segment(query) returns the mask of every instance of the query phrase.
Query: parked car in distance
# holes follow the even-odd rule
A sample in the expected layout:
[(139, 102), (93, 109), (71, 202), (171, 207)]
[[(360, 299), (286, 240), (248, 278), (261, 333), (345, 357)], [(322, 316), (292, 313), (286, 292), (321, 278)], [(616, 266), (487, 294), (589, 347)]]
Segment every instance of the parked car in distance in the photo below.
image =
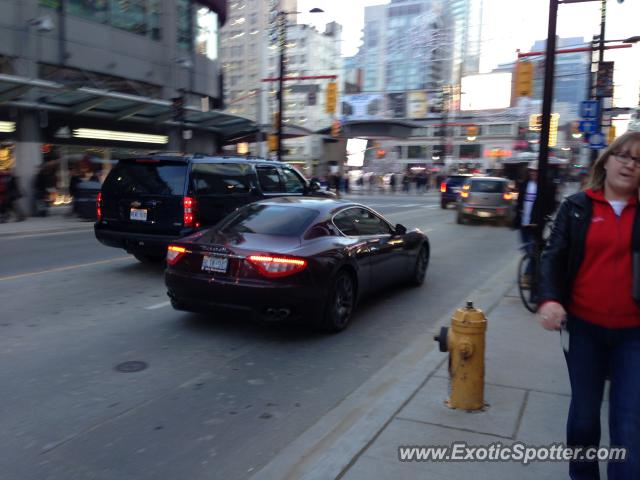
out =
[(326, 331), (336, 332), (345, 328), (349, 322), (359, 299), (372, 292), (403, 282), (419, 285), (423, 283), (429, 262), (430, 248), (427, 236), (418, 230), (408, 230), (400, 224), (393, 226), (383, 217), (365, 206), (337, 200), (287, 197), (265, 200), (247, 205), (232, 213), (214, 227), (175, 241), (168, 247), (165, 280), (172, 306), (179, 310), (207, 312), (220, 307), (236, 309), (247, 312), (251, 317), (266, 320), (292, 320), (319, 327)]
[(253, 158), (171, 154), (157, 154), (121, 160), (111, 171), (103, 183), (97, 202), (97, 219), (94, 229), (96, 238), (105, 245), (123, 249), (132, 254), (140, 261), (160, 261), (165, 258), (167, 246), (176, 239), (190, 234), (201, 228), (215, 224), (232, 211), (246, 204), (266, 198), (315, 196), (334, 197), (334, 193), (321, 191), (318, 182), (308, 182), (295, 170), (285, 163)]
[(497, 177), (474, 177), (466, 180), (460, 192), (457, 205), (457, 223), (461, 224), (464, 223), (469, 219), (488, 220), (499, 221), (505, 224), (510, 223), (513, 217), (515, 204), (514, 201), (514, 196), (509, 187), (509, 180)]
[(447, 177), (440, 185), (441, 199), (441, 208), (446, 209), (450, 204), (454, 204), (457, 202), (458, 194), (462, 186), (468, 178), (472, 177), (472, 174), (455, 174)]

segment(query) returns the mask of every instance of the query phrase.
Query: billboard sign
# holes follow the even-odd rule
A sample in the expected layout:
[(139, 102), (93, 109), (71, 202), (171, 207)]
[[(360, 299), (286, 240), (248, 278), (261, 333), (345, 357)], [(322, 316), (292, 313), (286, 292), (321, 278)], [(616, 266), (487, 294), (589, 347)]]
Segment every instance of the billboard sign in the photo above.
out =
[(341, 112), (343, 120), (364, 120), (382, 118), (384, 117), (384, 98), (383, 94), (376, 93), (364, 94), (341, 95)]
[(427, 91), (414, 91), (412, 92), (408, 92), (407, 101), (407, 117), (413, 119), (418, 119), (427, 118), (428, 114), (428, 104), (429, 106)]
[(483, 74), (467, 76), (462, 78), (461, 87), (462, 92), (461, 97), (461, 110), (483, 110), (500, 109), (509, 107), (511, 103), (512, 77), (512, 73), (497, 73)]
[(399, 93), (391, 93), (387, 94), (387, 118), (406, 118), (407, 114), (407, 97), (405, 92), (401, 92)]

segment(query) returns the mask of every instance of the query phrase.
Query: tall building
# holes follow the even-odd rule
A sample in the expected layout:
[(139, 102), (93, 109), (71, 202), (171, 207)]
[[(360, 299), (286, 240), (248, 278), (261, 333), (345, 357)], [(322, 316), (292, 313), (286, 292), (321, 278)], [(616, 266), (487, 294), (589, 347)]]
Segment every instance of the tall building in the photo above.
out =
[[(554, 101), (568, 103), (569, 111), (577, 117), (580, 102), (586, 99), (588, 95), (587, 88), (587, 73), (590, 67), (590, 52), (574, 52), (570, 53), (556, 54), (555, 62)], [(542, 98), (544, 83), (544, 65), (543, 56), (532, 58), (535, 63), (534, 92), (534, 98)], [(581, 37), (557, 38), (557, 50), (585, 47), (590, 47), (590, 44)], [(546, 40), (538, 40), (532, 47), (532, 51), (544, 52), (546, 48)]]
[(454, 83), (459, 83), (459, 79), (464, 76), (478, 73), (481, 49), (481, 34), (483, 3), (484, 0), (451, 0), (448, 5), (453, 21), (453, 55), (452, 76)]
[(114, 158), (157, 150), (181, 150), (214, 153), (236, 132), (256, 129), (249, 120), (214, 111), (221, 102), (218, 53), (218, 31), (227, 19), (227, 2), (223, 0), (152, 0), (120, 1), (48, 0), (0, 0), (0, 151), (0, 168), (15, 168), (27, 193), (25, 207), (32, 196), (33, 179), (37, 172), (47, 176), (47, 187), (63, 194), (67, 192), (70, 170), (82, 167), (85, 173), (104, 174)]
[[(312, 26), (301, 24), (290, 24), (287, 30), (287, 43), (285, 61), (285, 77), (300, 77), (335, 76), (338, 89), (342, 88), (341, 74), (343, 63), (341, 55), (341, 43), (342, 27), (334, 21), (326, 25), (324, 32), (320, 32)], [(326, 111), (328, 79), (307, 78), (299, 80), (288, 80), (284, 84), (283, 122), (285, 126), (294, 125), (304, 128), (312, 132), (328, 126), (334, 117)], [(314, 139), (310, 137), (286, 139), (284, 146), (286, 161), (297, 162), (310, 170), (312, 162), (320, 156)], [(271, 119), (277, 111), (276, 84), (263, 97), (267, 118)], [(275, 79), (279, 74), (279, 50), (273, 49), (269, 51), (267, 76)]]
[(436, 89), (451, 81), (452, 49), (453, 28), (451, 15), (445, 3), (439, 0), (397, 0), (385, 5), (366, 7), (363, 43), (357, 56), (363, 72), (365, 92), (402, 92), (414, 90)]
[[(274, 25), (276, 11), (297, 12), (297, 0), (236, 0), (229, 3), (229, 19), (220, 31), (220, 59), (223, 71), (225, 104), (227, 112), (256, 120), (263, 115), (260, 110), (261, 106), (260, 98), (264, 92), (271, 90), (274, 86), (261, 80), (267, 76), (269, 52), (273, 51), (273, 43), (270, 39), (270, 32)], [(295, 23), (297, 16), (294, 13), (287, 15), (288, 22)]]

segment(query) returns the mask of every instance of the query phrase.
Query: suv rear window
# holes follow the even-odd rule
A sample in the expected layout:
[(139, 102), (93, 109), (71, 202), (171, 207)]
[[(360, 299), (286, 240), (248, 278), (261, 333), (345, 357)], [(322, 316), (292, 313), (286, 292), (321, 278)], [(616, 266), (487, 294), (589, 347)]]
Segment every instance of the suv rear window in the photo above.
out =
[(469, 177), (465, 176), (452, 176), (447, 179), (447, 185), (450, 186), (459, 186), (463, 184)]
[(473, 180), (471, 183), (470, 189), (472, 192), (489, 193), (504, 193), (504, 187), (506, 183), (502, 181), (480, 180)]
[(251, 189), (249, 178), (250, 166), (246, 164), (224, 163), (217, 164), (194, 164), (192, 170), (192, 176), (195, 190), (200, 194), (209, 195), (224, 195), (242, 193), (248, 193)]
[(187, 169), (187, 165), (181, 162), (149, 161), (139, 160), (137, 161), (121, 161), (114, 167), (105, 180), (102, 189), (106, 195), (139, 194), (168, 195), (183, 195)]
[(316, 210), (306, 208), (274, 205), (253, 204), (241, 209), (226, 222), (221, 228), (221, 232), (228, 234), (250, 233), (281, 236), (300, 236), (306, 230), (318, 213)]

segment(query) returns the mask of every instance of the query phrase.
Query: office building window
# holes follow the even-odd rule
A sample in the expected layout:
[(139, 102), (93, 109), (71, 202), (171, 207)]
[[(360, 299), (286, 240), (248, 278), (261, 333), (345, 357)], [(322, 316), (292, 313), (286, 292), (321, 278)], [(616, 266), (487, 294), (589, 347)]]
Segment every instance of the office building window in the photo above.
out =
[[(161, 35), (160, 24), (161, 0), (65, 0), (65, 13), (100, 23), (109, 24), (114, 27), (145, 36), (149, 36), (155, 40), (160, 39)], [(61, 6), (61, 0), (39, 0), (39, 4), (45, 7), (57, 9)]]
[(108, 17), (109, 4), (108, 0), (96, 0), (89, 2), (82, 0), (67, 0), (65, 3), (67, 14), (75, 15), (90, 20), (96, 21), (100, 23), (107, 23)]
[(177, 42), (179, 47), (184, 50), (190, 50), (191, 40), (191, 31), (190, 33), (191, 23), (189, 17), (189, 13), (190, 9), (189, 4), (189, 0), (177, 0), (176, 4), (177, 22)]
[[(111, 17), (111, 22), (112, 26), (138, 34), (142, 35), (146, 35), (148, 26), (146, 13), (147, 4), (146, 0), (118, 0), (112, 2)], [(87, 4), (92, 2), (83, 2)]]
[(218, 34), (219, 20), (217, 14), (207, 8), (198, 8), (196, 15), (196, 52), (207, 57), (208, 59), (213, 60), (218, 59)]

